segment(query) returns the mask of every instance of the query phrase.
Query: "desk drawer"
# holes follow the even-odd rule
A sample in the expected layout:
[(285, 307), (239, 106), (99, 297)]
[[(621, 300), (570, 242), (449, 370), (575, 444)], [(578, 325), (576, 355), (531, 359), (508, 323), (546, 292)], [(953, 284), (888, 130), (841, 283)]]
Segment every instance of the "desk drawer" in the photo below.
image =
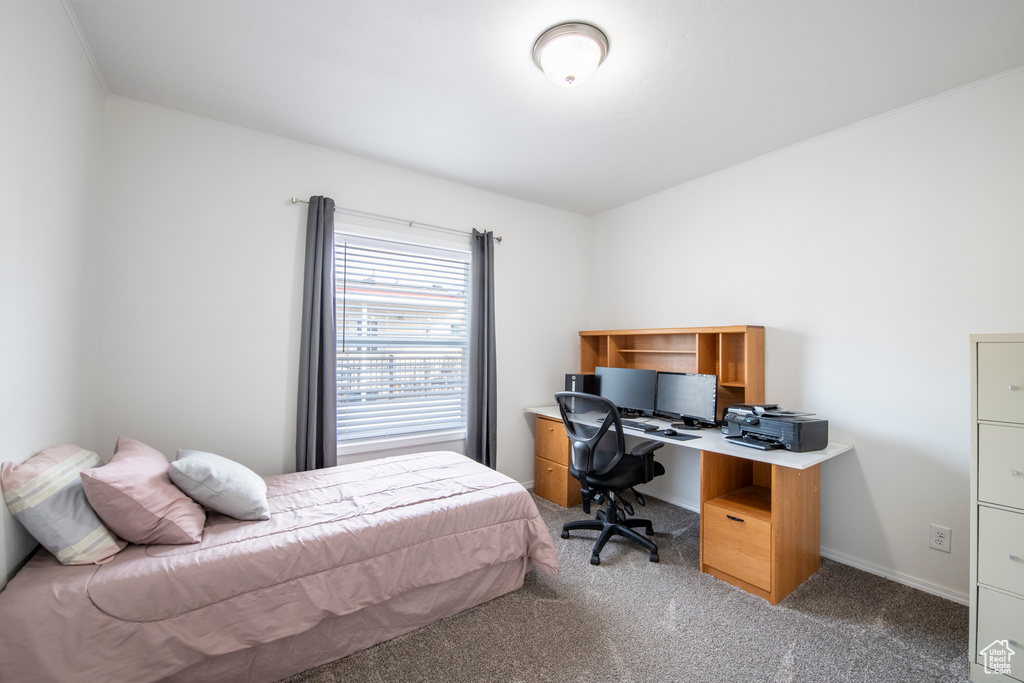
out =
[(767, 591), (771, 591), (771, 523), (716, 504), (712, 500), (704, 503), (703, 534), (703, 563), (707, 565)]
[(1009, 507), (1024, 508), (1024, 428), (985, 424), (980, 424), (978, 439), (979, 453), (978, 494), (979, 500)]
[(538, 416), (536, 423), (536, 450), (535, 455), (566, 467), (570, 464), (569, 457), (569, 440), (564, 426), (562, 422)]
[[(978, 616), (975, 661), (982, 666), (989, 664), (994, 668), (1002, 665), (1004, 660), (998, 659), (1004, 646), (1000, 641), (1006, 641), (1006, 645), (1016, 653), (1009, 658), (1009, 675), (1024, 681), (1024, 600), (1019, 599), (979, 587), (978, 592)], [(992, 661), (987, 660), (991, 655)]]
[(978, 562), (978, 582), (1024, 596), (1024, 514), (979, 505)]
[(579, 481), (570, 475), (566, 466), (538, 457), (535, 461), (535, 473), (534, 492), (539, 496), (564, 507), (572, 507), (581, 503), (581, 493)]

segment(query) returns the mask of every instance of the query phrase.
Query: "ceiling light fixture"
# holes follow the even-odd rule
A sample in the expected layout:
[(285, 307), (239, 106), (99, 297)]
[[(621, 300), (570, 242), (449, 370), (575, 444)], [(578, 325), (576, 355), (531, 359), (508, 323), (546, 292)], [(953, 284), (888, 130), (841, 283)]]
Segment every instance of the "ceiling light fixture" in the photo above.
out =
[(608, 41), (604, 33), (594, 26), (583, 23), (565, 23), (553, 27), (544, 32), (535, 43), (533, 50), (534, 60), (551, 82), (563, 87), (575, 87), (589, 79), (604, 60), (608, 52)]

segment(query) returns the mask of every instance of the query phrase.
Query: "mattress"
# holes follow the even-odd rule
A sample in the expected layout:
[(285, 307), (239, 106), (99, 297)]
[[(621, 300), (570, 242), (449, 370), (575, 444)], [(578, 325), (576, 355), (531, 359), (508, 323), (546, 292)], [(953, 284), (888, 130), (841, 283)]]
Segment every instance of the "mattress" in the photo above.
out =
[[(432, 452), (267, 478), (271, 520), (249, 523), (210, 513), (201, 543), (187, 546), (129, 546), (105, 565), (62, 566), (47, 552), (39, 551), (0, 594), (0, 681), (52, 681), (275, 680), (423, 625), (518, 587), (531, 566), (557, 576), (558, 560), (550, 536), (529, 493), (515, 481), (453, 452)], [(357, 636), (340, 637), (354, 624), (365, 624)]]

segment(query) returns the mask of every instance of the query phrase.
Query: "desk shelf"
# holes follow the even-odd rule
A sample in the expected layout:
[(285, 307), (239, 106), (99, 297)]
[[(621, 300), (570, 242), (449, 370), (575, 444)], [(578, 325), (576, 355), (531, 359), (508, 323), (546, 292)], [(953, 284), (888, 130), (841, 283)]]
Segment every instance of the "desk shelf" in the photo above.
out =
[(683, 351), (668, 349), (620, 349), (619, 352), (623, 354), (692, 354), (696, 355), (696, 351)]
[(724, 509), (731, 510), (742, 516), (751, 516), (767, 522), (771, 522), (771, 487), (750, 485), (708, 501)]

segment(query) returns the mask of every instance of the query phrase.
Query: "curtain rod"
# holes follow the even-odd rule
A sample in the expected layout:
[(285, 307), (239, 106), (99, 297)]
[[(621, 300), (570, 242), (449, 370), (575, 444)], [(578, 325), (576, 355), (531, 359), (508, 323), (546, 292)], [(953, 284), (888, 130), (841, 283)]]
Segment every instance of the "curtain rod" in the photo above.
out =
[[(358, 217), (366, 218), (388, 222), (412, 228), (419, 228), (446, 232), (465, 235), (469, 235), (473, 233), (467, 231), (422, 223), (366, 212), (335, 206), (335, 212)], [(304, 200), (293, 196), (290, 203), (300, 203), (309, 204), (308, 200)], [(500, 243), (502, 240), (502, 236), (495, 236), (494, 241)]]

